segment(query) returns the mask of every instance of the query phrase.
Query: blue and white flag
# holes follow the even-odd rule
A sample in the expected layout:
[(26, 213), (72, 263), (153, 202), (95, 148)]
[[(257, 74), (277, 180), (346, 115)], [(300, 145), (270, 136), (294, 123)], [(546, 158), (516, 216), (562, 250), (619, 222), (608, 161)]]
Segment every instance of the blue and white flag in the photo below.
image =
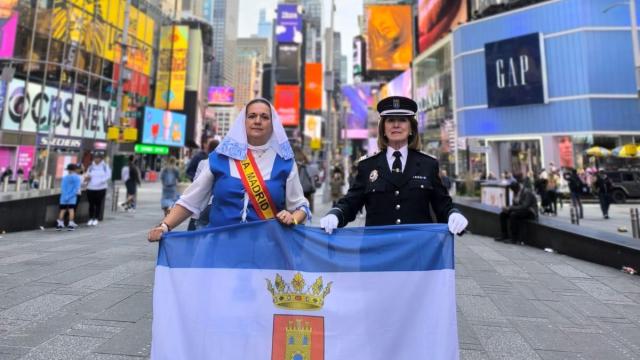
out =
[(300, 226), (286, 227), (273, 220), (191, 232), (168, 233), (160, 243), (153, 298), (153, 327), (151, 359), (198, 360), (204, 359), (227, 360), (392, 360), (458, 359), (453, 236), (448, 231), (446, 225), (409, 225), (340, 229), (328, 236), (322, 229)]

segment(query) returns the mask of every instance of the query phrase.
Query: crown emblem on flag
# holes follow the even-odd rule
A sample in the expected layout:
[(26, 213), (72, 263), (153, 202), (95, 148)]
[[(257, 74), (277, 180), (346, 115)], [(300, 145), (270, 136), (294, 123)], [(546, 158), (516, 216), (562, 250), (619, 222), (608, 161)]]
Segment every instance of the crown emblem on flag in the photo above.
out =
[(267, 290), (272, 294), (273, 302), (276, 307), (293, 310), (318, 310), (323, 307), (325, 298), (330, 292), (331, 286), (333, 282), (328, 282), (325, 287), (321, 276), (317, 278), (311, 286), (307, 286), (305, 280), (299, 271), (294, 276), (290, 284), (284, 281), (280, 274), (277, 274), (273, 285), (270, 279), (266, 279), (267, 283)]

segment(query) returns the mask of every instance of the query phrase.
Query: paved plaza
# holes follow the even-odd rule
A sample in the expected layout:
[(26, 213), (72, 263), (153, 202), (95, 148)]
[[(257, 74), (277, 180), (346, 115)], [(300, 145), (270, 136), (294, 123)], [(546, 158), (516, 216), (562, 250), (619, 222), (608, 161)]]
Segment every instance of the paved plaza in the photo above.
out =
[[(0, 239), (0, 359), (48, 359), (132, 360), (149, 358), (152, 312), (151, 301), (157, 245), (146, 242), (146, 231), (161, 219), (158, 184), (144, 184), (140, 191), (140, 204), (136, 214), (106, 212), (106, 219), (95, 228), (82, 227), (74, 232), (57, 232), (53, 229), (6, 234)], [(485, 237), (466, 235), (456, 240), (457, 301), (461, 359), (572, 359), (640, 359), (640, 277), (628, 275), (617, 270), (529, 247), (497, 243)], [(314, 222), (318, 222), (326, 206), (318, 206)]]

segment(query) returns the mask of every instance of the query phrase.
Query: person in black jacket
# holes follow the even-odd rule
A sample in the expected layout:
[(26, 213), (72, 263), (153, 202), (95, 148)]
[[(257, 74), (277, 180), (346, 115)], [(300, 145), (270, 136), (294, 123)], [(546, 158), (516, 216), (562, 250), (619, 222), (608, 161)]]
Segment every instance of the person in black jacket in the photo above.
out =
[[(509, 243), (516, 243), (518, 238), (518, 222), (528, 219), (536, 219), (538, 210), (537, 207), (537, 199), (531, 190), (524, 188), (517, 182), (513, 182), (508, 186), (514, 192), (514, 204), (511, 206), (503, 208), (500, 214), (501, 236), (496, 238), (494, 240)], [(510, 238), (508, 230), (512, 231)]]
[(576, 169), (571, 169), (565, 172), (565, 180), (567, 180), (570, 192), (571, 200), (572, 207), (575, 207), (578, 211), (579, 218), (582, 219), (583, 217), (583, 206), (581, 200), (581, 195), (587, 192), (587, 187), (582, 181), (578, 175)]
[(611, 192), (613, 184), (611, 180), (604, 171), (603, 169), (600, 169), (596, 176), (596, 180), (594, 184), (594, 187), (598, 195), (600, 205), (604, 220), (605, 219), (609, 219), (608, 213), (611, 202)]
[(328, 233), (353, 221), (364, 205), (366, 209), (366, 226), (401, 224), (428, 223), (433, 222), (429, 208), (434, 209), (436, 221), (442, 223), (448, 223), (449, 230), (455, 234), (459, 234), (466, 228), (468, 221), (453, 205), (452, 200), (441, 180), (438, 161), (434, 158), (419, 151), (419, 140), (418, 127), (415, 115), (418, 107), (414, 101), (405, 97), (394, 96), (381, 100), (376, 108), (380, 114), (378, 145), (381, 151), (373, 156), (359, 161), (356, 178), (345, 196), (338, 200), (336, 205), (321, 220), (320, 225)]

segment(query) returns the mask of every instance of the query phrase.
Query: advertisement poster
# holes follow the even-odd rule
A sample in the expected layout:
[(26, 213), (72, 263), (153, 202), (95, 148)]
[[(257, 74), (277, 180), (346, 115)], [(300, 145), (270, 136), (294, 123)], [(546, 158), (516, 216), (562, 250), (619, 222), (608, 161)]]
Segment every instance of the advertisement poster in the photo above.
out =
[(106, 135), (105, 130), (112, 122), (116, 107), (111, 106), (109, 101), (86, 97), (82, 95), (61, 91), (54, 87), (46, 87), (42, 88), (41, 84), (29, 83), (25, 90), (24, 80), (14, 79), (10, 83), (6, 93), (6, 107), (2, 123), (2, 130), (21, 130), (27, 132), (49, 133), (49, 126), (54, 126), (53, 134), (58, 135), (89, 138), (105, 139)]
[(418, 26), (419, 46), (419, 53), (423, 52), (445, 35), (456, 26), (467, 21), (467, 0), (419, 0)]
[(150, 107), (145, 107), (143, 134), (142, 135), (142, 143), (147, 144), (165, 145), (167, 146), (180, 147), (184, 146), (185, 141), (186, 123), (186, 115), (165, 110), (162, 110)]
[(230, 105), (234, 103), (234, 88), (229, 86), (211, 86), (208, 90), (208, 105)]
[(555, 139), (557, 143), (558, 149), (560, 167), (575, 168), (574, 159), (573, 142), (571, 136), (562, 136), (560, 137), (556, 137)]
[[(14, 53), (14, 49), (16, 33), (18, 21), (18, 13), (14, 11), (10, 11), (7, 9), (1, 9), (0, 14), (0, 59), (12, 58)], [(6, 14), (10, 14), (9, 16), (5, 17)]]
[(296, 85), (275, 85), (275, 97), (274, 106), (276, 109), (284, 126), (299, 126), (300, 87)]
[(17, 147), (16, 166), (16, 172), (18, 169), (22, 169), (24, 174), (24, 178), (27, 179), (31, 170), (34, 164), (35, 158), (35, 146), (28, 146), (22, 145)]
[(369, 137), (368, 126), (368, 119), (369, 107), (372, 105), (373, 99), (372, 89), (370, 85), (366, 84), (360, 84), (356, 85), (346, 85), (342, 87), (342, 95), (348, 104), (345, 128), (345, 137), (349, 139), (366, 139)]
[(189, 30), (188, 26), (166, 26), (162, 28), (156, 83), (156, 90), (154, 103), (157, 108), (173, 110), (182, 110), (184, 106), (186, 79), (187, 61), (187, 57), (189, 37)]
[(313, 144), (321, 144), (321, 138), (322, 118), (321, 116), (313, 115), (305, 115), (304, 133), (304, 137), (305, 136), (311, 139), (312, 149), (317, 150), (320, 148), (314, 148)]
[(404, 70), (408, 69), (413, 57), (413, 40), (412, 27), (407, 25), (412, 23), (411, 10), (411, 5), (368, 5), (364, 7), (367, 21), (367, 60), (366, 65), (367, 71), (389, 71)]
[(276, 29), (275, 29), (277, 41), (279, 43), (295, 43), (299, 44), (302, 43), (302, 7), (294, 4), (279, 4), (277, 8)]
[(322, 68), (322, 63), (306, 63), (305, 74), (305, 110), (321, 110), (322, 106), (322, 93), (323, 89), (322, 84), (323, 79)]

